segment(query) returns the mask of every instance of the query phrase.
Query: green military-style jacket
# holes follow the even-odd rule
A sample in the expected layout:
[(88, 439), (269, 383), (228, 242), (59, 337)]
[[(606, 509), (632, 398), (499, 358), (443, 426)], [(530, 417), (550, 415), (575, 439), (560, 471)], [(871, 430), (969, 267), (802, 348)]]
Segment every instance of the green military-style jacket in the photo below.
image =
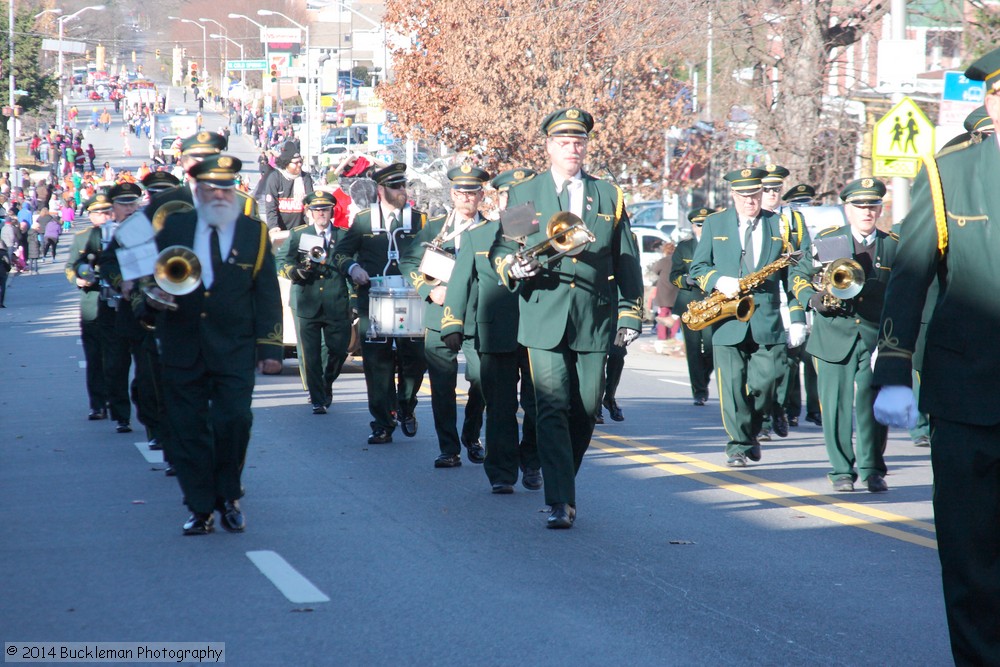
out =
[[(806, 348), (807, 353), (830, 363), (841, 363), (847, 358), (859, 337), (867, 350), (873, 350), (876, 344), (879, 320), (884, 302), (886, 285), (889, 281), (898, 241), (898, 235), (877, 230), (876, 234), (874, 259), (871, 266), (866, 266), (868, 259), (857, 254), (851, 255), (866, 269), (864, 287), (856, 297), (843, 301), (843, 314), (831, 315), (815, 314), (811, 333)], [(808, 256), (792, 269), (793, 290), (799, 303), (808, 304), (810, 298), (817, 292), (814, 280), (817, 274), (822, 272), (822, 267), (815, 267)], [(817, 240), (845, 236), (854, 242), (851, 225), (826, 229), (817, 235)]]
[[(748, 322), (730, 318), (715, 324), (713, 328), (713, 345), (737, 345), (745, 340), (748, 326), (755, 342), (762, 345), (786, 343), (787, 337), (780, 311), (781, 299), (779, 294), (784, 283), (791, 321), (804, 323), (805, 317), (802, 307), (797, 305), (789, 282), (787, 269), (781, 269), (767, 277), (762, 284), (752, 291), (756, 309)], [(719, 278), (725, 276), (739, 278), (742, 252), (738, 219), (735, 209), (730, 208), (707, 217), (703, 226), (702, 236), (692, 259), (690, 274), (704, 291), (711, 294)], [(761, 211), (759, 224), (763, 225), (761, 239), (762, 247), (757, 253), (756, 272), (780, 258), (785, 249), (778, 215), (768, 211)], [(804, 240), (804, 256), (808, 257), (811, 245)]]
[[(201, 359), (210, 369), (240, 370), (252, 369), (258, 360), (269, 359), (281, 360), (283, 356), (281, 302), (270, 242), (264, 222), (240, 215), (236, 222), (232, 247), (210, 289), (201, 284), (192, 293), (176, 297), (177, 310), (158, 312), (155, 329), (162, 363), (166, 366), (190, 368)], [(193, 249), (198, 213), (187, 211), (171, 214), (156, 236), (157, 247), (160, 251), (174, 244)]]
[[(350, 228), (346, 230), (337, 244), (334, 265), (346, 278), (350, 280), (349, 270), (356, 261), (371, 277), (386, 275), (401, 275), (398, 260), (392, 260), (387, 267), (390, 233), (386, 231), (373, 231), (371, 217), (373, 209), (365, 209), (357, 214)], [(402, 211), (411, 210), (411, 231), (399, 231), (396, 236), (400, 258), (406, 253), (418, 233), (427, 222), (426, 213), (407, 207)], [(370, 285), (361, 285), (357, 291), (357, 300), (359, 313), (366, 318), (369, 308), (369, 300), (368, 296)], [(396, 221), (394, 229), (401, 228), (401, 223)]]
[[(75, 286), (78, 268), (83, 264), (98, 265), (102, 252), (102, 238), (101, 228), (92, 226), (75, 234), (65, 267), (65, 274), (69, 282)], [(95, 282), (92, 286), (81, 288), (80, 312), (82, 321), (93, 321), (97, 319), (98, 313), (100, 286)], [(88, 259), (89, 255), (93, 255), (92, 259)]]
[[(403, 275), (426, 303), (424, 314), (424, 328), (440, 332), (442, 328), (442, 319), (445, 315), (445, 307), (430, 301), (430, 293), (438, 284), (434, 282), (429, 282), (419, 269), (420, 264), (426, 250), (425, 244), (431, 243), (440, 233), (447, 219), (446, 214), (430, 219), (427, 223), (418, 233), (401, 259), (400, 268)], [(439, 244), (442, 249), (456, 255), (456, 244), (455, 239), (444, 240)], [(445, 285), (450, 292), (451, 286), (451, 281)], [(448, 311), (448, 318), (453, 317), (452, 311)], [(464, 310), (459, 313), (464, 317)], [(474, 332), (470, 329), (470, 335)]]
[[(461, 241), (462, 251), (458, 256), (446, 297), (441, 326), (442, 336), (464, 330), (466, 337), (475, 336), (476, 349), (482, 353), (496, 354), (513, 352), (518, 349), (518, 318), (519, 296), (501, 284), (493, 261), (490, 257), (490, 250), (501, 237), (500, 222), (487, 222), (462, 233)], [(454, 313), (465, 313), (464, 321)]]
[(920, 412), (947, 417), (950, 421), (985, 426), (1000, 423), (1000, 402), (995, 401), (1000, 363), (1000, 349), (990, 344), (1000, 327), (1000, 275), (997, 271), (996, 248), (1000, 218), (1000, 192), (990, 176), (1000, 171), (1000, 150), (994, 136), (978, 142), (976, 138), (942, 151), (936, 158), (927, 161), (915, 180), (911, 195), (912, 208), (905, 219), (885, 298), (873, 384), (880, 385), (911, 385), (912, 359), (920, 330), (922, 312), (931, 283), (937, 278), (940, 290), (927, 328), (920, 396)]
[(688, 279), (694, 254), (698, 241), (693, 238), (680, 242), (676, 247), (671, 262), (670, 282), (679, 288), (672, 313), (679, 316), (687, 310), (688, 304), (705, 298), (706, 294), (697, 284), (689, 284)]
[[(584, 187), (583, 221), (596, 238), (576, 257), (564, 256), (543, 268), (537, 276), (525, 281), (513, 281), (509, 274), (509, 264), (505, 258), (518, 247), (508, 242), (498, 243), (491, 252), (491, 262), (499, 258), (498, 273), (504, 285), (520, 294), (518, 340), (526, 348), (553, 349), (565, 341), (570, 349), (580, 352), (598, 352), (607, 350), (615, 330), (623, 327), (641, 332), (643, 304), (643, 285), (637, 245), (631, 230), (621, 190), (612, 184), (582, 172)], [(546, 229), (549, 220), (561, 210), (551, 170), (515, 185), (509, 190), (508, 209), (530, 201), (534, 204), (539, 229), (527, 237), (526, 246), (531, 247), (547, 238)]]
[(291, 280), (290, 305), (297, 317), (308, 319), (320, 317), (349, 319), (350, 295), (346, 279), (333, 264), (337, 247), (336, 230), (331, 228), (332, 235), (331, 244), (327, 249), (327, 256), (324, 264), (314, 264), (306, 279), (300, 279), (296, 270), (302, 263), (299, 250), (302, 234), (310, 234), (323, 237), (312, 224), (295, 227), (292, 231), (278, 253), (277, 260), (280, 275)]

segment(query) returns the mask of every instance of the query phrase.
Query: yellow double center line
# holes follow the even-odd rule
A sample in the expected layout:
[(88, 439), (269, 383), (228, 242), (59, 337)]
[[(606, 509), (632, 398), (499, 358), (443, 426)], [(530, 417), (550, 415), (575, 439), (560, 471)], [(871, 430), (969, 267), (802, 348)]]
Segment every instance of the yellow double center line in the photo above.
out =
[[(920, 546), (937, 549), (936, 539), (888, 525), (893, 524), (934, 535), (935, 529), (933, 524), (857, 503), (845, 502), (833, 497), (783, 483), (773, 482), (749, 473), (737, 471), (689, 456), (596, 430), (590, 446), (610, 454), (675, 475), (681, 475), (699, 482), (760, 501), (789, 508), (812, 516), (844, 525), (858, 528)], [(704, 470), (711, 473), (698, 472), (692, 469)]]

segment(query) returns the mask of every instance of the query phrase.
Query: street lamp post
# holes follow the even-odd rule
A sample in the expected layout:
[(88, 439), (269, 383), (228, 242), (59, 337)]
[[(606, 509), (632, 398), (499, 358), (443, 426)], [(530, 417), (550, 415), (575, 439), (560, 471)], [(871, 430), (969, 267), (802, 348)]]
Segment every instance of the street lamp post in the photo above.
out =
[[(228, 59), (228, 45), (224, 41), (222, 44), (224, 51), (223, 60), (223, 64), (220, 68), (219, 81), (219, 88), (221, 93), (223, 82), (223, 78), (225, 74), (225, 64)], [(198, 21), (203, 22), (209, 22), (218, 26), (222, 32), (223, 36), (227, 35), (228, 33), (227, 29), (217, 20), (209, 18), (199, 18)]]
[(70, 15), (62, 16), (57, 19), (59, 31), (58, 68), (58, 89), (57, 112), (57, 127), (62, 131), (64, 105), (63, 82), (63, 64), (64, 60), (63, 49), (64, 23), (67, 21), (76, 17), (82, 13), (89, 10), (95, 10), (100, 11), (105, 9), (105, 5), (94, 5), (85, 7)]
[[(266, 26), (244, 15), (236, 13), (230, 13), (227, 17), (231, 19), (240, 18), (244, 19), (258, 27), (262, 31), (266, 30)], [(265, 61), (268, 66), (270, 65), (269, 50), (268, 43), (265, 38), (264, 43), (264, 51)], [(264, 83), (266, 79), (266, 74), (262, 73), (262, 89), (265, 88)]]
[[(210, 34), (209, 37), (214, 38), (223, 39), (227, 41), (232, 43), (238, 47), (240, 52), (240, 59), (245, 61), (244, 49), (243, 45), (236, 41), (229, 38), (225, 35), (219, 34)], [(241, 71), (241, 81), (245, 82), (245, 69)]]
[(168, 19), (192, 24), (198, 27), (202, 31), (203, 39), (203, 58), (201, 66), (206, 82), (210, 82), (210, 78), (209, 71), (207, 67), (207, 31), (206, 27), (197, 21), (182, 18), (174, 16), (168, 16)]
[(311, 64), (310, 41), (310, 34), (308, 26), (303, 26), (286, 15), (279, 12), (265, 9), (258, 9), (257, 16), (267, 16), (276, 15), (285, 19), (300, 29), (304, 31), (306, 55), (305, 62), (305, 84), (304, 107), (307, 115), (303, 124), (304, 131), (302, 152), (305, 164), (312, 168), (312, 150), (311, 141), (313, 133), (311, 128), (317, 113), (312, 104)]

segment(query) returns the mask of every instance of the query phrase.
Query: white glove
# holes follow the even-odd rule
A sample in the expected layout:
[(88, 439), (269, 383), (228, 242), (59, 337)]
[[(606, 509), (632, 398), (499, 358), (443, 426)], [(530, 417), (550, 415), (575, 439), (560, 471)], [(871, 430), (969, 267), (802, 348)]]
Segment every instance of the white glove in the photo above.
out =
[(714, 288), (729, 298), (735, 297), (739, 292), (739, 281), (737, 278), (726, 276), (722, 276), (717, 281)]
[(807, 335), (807, 328), (806, 323), (794, 322), (790, 324), (788, 332), (787, 345), (788, 348), (796, 348), (805, 343)]
[(538, 274), (541, 268), (540, 262), (534, 258), (523, 258), (519, 260), (512, 255), (507, 255), (505, 260), (510, 266), (509, 273), (511, 278), (515, 280), (524, 280), (533, 277)]
[(914, 428), (918, 419), (918, 409), (912, 389), (908, 386), (890, 385), (881, 388), (874, 403), (874, 415), (877, 421), (889, 427), (903, 428), (908, 430)]

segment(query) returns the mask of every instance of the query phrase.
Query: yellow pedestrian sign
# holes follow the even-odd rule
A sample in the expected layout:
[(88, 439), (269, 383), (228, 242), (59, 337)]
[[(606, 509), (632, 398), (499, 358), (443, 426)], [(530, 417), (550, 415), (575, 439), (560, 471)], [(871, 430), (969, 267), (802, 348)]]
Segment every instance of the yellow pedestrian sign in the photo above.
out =
[(933, 156), (935, 147), (934, 136), (935, 127), (918, 106), (911, 98), (905, 97), (874, 125), (872, 146), (873, 166), (873, 175), (880, 177), (903, 177), (912, 178), (916, 176), (921, 166), (923, 158)]

